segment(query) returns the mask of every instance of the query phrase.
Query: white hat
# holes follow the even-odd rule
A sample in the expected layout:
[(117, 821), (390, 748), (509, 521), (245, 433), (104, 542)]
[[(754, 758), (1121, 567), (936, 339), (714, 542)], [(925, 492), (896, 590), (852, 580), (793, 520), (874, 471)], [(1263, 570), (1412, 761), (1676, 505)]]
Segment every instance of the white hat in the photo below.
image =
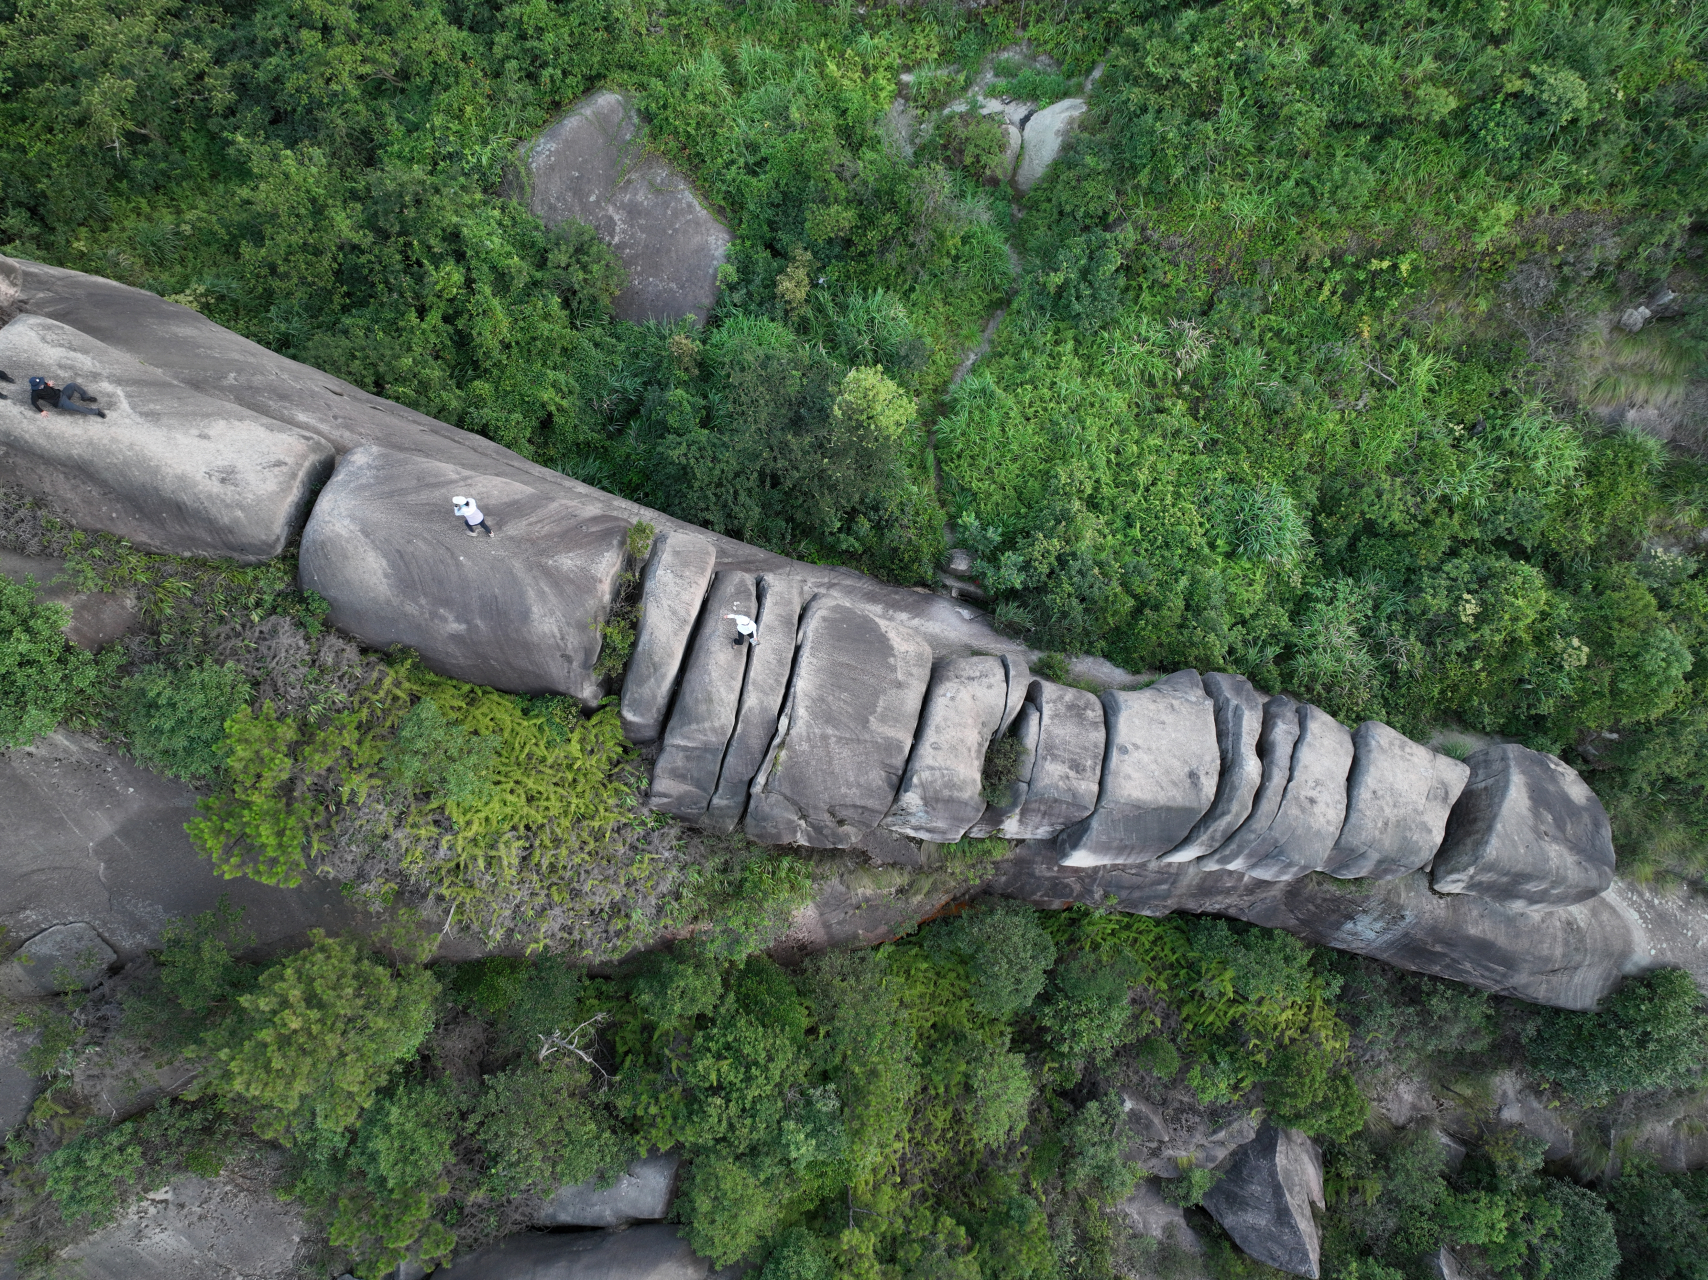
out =
[(453, 497), (452, 501), (454, 506), (460, 506), (465, 505), (470, 501), (466, 496), (458, 495)]

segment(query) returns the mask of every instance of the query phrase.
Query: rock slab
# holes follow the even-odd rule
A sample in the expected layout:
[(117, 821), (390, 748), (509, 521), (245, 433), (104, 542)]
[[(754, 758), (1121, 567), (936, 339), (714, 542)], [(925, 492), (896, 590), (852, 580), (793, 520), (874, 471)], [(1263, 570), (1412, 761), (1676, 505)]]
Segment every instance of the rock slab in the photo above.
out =
[(1033, 114), (1024, 126), (1023, 147), (1013, 181), (1016, 189), (1023, 195), (1031, 190), (1057, 156), (1088, 104), (1082, 98), (1071, 98), (1060, 101)]
[(1025, 800), (1017, 814), (1005, 824), (1004, 833), (1008, 839), (1043, 839), (1056, 837), (1060, 832), (1090, 815), (1097, 805), (1106, 737), (1104, 708), (1097, 696), (1086, 691), (1040, 679), (1032, 682), (1028, 698), (1038, 709), (1039, 718), (1037, 742)]
[(1262, 777), (1262, 763), (1256, 750), (1263, 723), (1264, 698), (1244, 676), (1210, 672), (1202, 677), (1202, 687), (1213, 703), (1216, 736), (1221, 760), (1214, 800), (1183, 841), (1162, 856), (1168, 862), (1189, 862), (1217, 849), (1248, 817)]
[(1289, 780), (1277, 814), (1257, 848), (1269, 850), (1245, 868), (1247, 874), (1263, 880), (1290, 880), (1320, 869), (1328, 861), (1344, 820), (1347, 802), (1347, 781), (1354, 753), (1350, 732), (1329, 714), (1309, 704), (1299, 705), (1300, 734), (1294, 749)]
[(673, 1154), (656, 1154), (633, 1162), (609, 1187), (600, 1187), (598, 1178), (560, 1188), (546, 1201), (537, 1220), (541, 1226), (616, 1227), (639, 1221), (662, 1220), (669, 1211), (676, 1188), (680, 1156)]
[(1221, 765), (1213, 706), (1197, 671), (1187, 670), (1169, 675), (1141, 691), (1108, 691), (1102, 695), (1107, 731), (1100, 792), (1096, 808), (1088, 818), (1063, 832), (1059, 841), (1063, 865), (1081, 866), (1150, 861), (1179, 844), (1208, 809), (1216, 793)]
[(1006, 795), (999, 802), (988, 804), (981, 818), (967, 834), (974, 838), (985, 838), (996, 834), (1007, 838), (1010, 825), (1023, 809), (1030, 790), (1031, 778), (1035, 766), (1040, 733), (1041, 716), (1037, 705), (1028, 699), (1022, 705), (1015, 719), (1011, 734), (1018, 750), (1015, 780), (1009, 784)]
[[(129, 356), (57, 321), (26, 313), (0, 329), (0, 365), (18, 381), (0, 404), (0, 469), (8, 483), (57, 504), (79, 528), (111, 532), (151, 551), (255, 563), (277, 556), (302, 527), (314, 491), (333, 470), (333, 449), (313, 434), (191, 390)], [(39, 374), (61, 385), (74, 381), (97, 397), (106, 419), (50, 408), (45, 416), (29, 408), (26, 379)]]
[(773, 741), (754, 781), (744, 828), (758, 844), (801, 844), (819, 848), (853, 848), (888, 812), (901, 783), (931, 672), (930, 647), (910, 629), (825, 597), (816, 597), (802, 614), (794, 673)]
[(1378, 721), (1365, 721), (1353, 733), (1354, 757), (1347, 785), (1347, 810), (1344, 824), (1323, 870), (1340, 878), (1392, 879), (1428, 865), (1441, 845), (1449, 815), (1470, 777), (1469, 766), (1414, 742)]
[(695, 1255), (673, 1226), (647, 1225), (627, 1229), (565, 1233), (531, 1233), (509, 1236), (484, 1249), (460, 1259), (441, 1273), (456, 1280), (706, 1280), (711, 1270), (708, 1261)]
[(1321, 1155), (1314, 1142), (1301, 1132), (1266, 1123), (1252, 1142), (1238, 1149), (1229, 1159), (1220, 1178), (1203, 1197), (1203, 1205), (1242, 1250), (1251, 1258), (1288, 1273), (1317, 1280), (1320, 1263), (1320, 1237), (1312, 1209), (1325, 1207)]
[(621, 259), (630, 279), (614, 301), (617, 318), (634, 322), (673, 321), (692, 315), (704, 323), (717, 299), (717, 273), (731, 241), (730, 233), (700, 202), (688, 182), (666, 162), (644, 151), (641, 122), (632, 104), (616, 92), (599, 91), (579, 103), (524, 150), (529, 179), (528, 208), (550, 228), (570, 219), (592, 225)]
[(101, 979), (117, 960), (117, 955), (91, 924), (79, 921), (50, 927), (26, 941), (0, 970), (0, 991), (15, 999), (31, 999), (88, 988)]
[(753, 647), (740, 640), (733, 623), (723, 616), (736, 611), (747, 616), (756, 610), (754, 576), (737, 571), (722, 571), (716, 575), (700, 618), (651, 781), (651, 807), (691, 821), (702, 818), (716, 789), (725, 751), (736, 722), (746, 670)]
[(987, 747), (1002, 728), (1008, 692), (1007, 674), (1002, 661), (994, 656), (949, 659), (935, 664), (913, 746), (898, 795), (883, 825), (891, 830), (922, 840), (955, 844), (982, 815), (986, 806), (982, 793), (982, 773)]
[(1578, 774), (1557, 758), (1513, 744), (1497, 744), (1468, 755), (1469, 779), (1448, 820), (1444, 842), (1433, 866), (1433, 884), (1438, 893), (1474, 894), (1516, 909), (1551, 910), (1584, 902), (1605, 892), (1613, 881), (1614, 856), (1609, 819), (1598, 798)]
[(700, 824), (716, 833), (730, 833), (745, 814), (749, 790), (773, 739), (793, 666), (802, 601), (801, 583), (788, 576), (763, 576), (758, 579), (759, 611), (754, 615), (759, 643), (749, 656), (736, 725), (725, 751), (716, 791)]
[[(594, 708), (603, 690), (593, 671), (625, 554), (627, 525), (613, 516), (538, 492), (516, 481), (477, 474), (419, 457), (364, 445), (346, 454), (316, 504), (303, 537), (299, 561), (301, 583), (330, 601), (332, 623), (374, 650), (403, 644), (419, 652), (430, 669), (457, 679), (518, 693), (566, 695)], [(474, 497), (496, 535), (469, 537), (450, 500), (458, 495)]]
[(707, 540), (679, 530), (669, 530), (656, 536), (642, 579), (639, 624), (622, 691), (620, 709), (623, 734), (635, 745), (648, 745), (659, 738), (682, 663), (712, 577), (717, 552)]
[(1261, 774), (1247, 817), (1218, 848), (1192, 863), (1204, 870), (1242, 870), (1268, 854), (1270, 848), (1263, 842), (1283, 800), (1291, 774), (1293, 754), (1300, 733), (1299, 704), (1285, 695), (1276, 695), (1264, 701), (1262, 725), (1257, 745)]

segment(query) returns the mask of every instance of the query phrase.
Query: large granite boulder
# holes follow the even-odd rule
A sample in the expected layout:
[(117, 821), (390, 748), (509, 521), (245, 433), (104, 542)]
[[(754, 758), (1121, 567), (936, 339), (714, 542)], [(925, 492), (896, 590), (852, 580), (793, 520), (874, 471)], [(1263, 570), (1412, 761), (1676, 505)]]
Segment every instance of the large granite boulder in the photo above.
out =
[(708, 590), (716, 559), (716, 549), (704, 539), (676, 529), (657, 535), (642, 579), (639, 624), (621, 695), (620, 714), (624, 734), (633, 744), (646, 745), (658, 740), (682, 663)]
[(0, 993), (15, 999), (30, 999), (89, 988), (102, 978), (117, 960), (117, 955), (92, 925), (82, 920), (53, 926), (31, 937), (0, 968)]
[(1216, 735), (1220, 757), (1220, 768), (1214, 801), (1183, 840), (1162, 857), (1171, 863), (1191, 861), (1217, 849), (1249, 816), (1264, 771), (1257, 747), (1263, 723), (1264, 698), (1245, 677), (1223, 673), (1206, 673), (1202, 678), (1203, 689), (1214, 705)]
[(1448, 820), (1444, 842), (1434, 861), (1433, 884), (1439, 894), (1473, 894), (1517, 909), (1553, 909), (1583, 902), (1605, 892), (1612, 882), (1615, 861), (1609, 819), (1598, 798), (1577, 773), (1557, 758), (1513, 744), (1497, 744), (1468, 755), (1469, 779)]
[(745, 814), (750, 788), (774, 737), (794, 660), (802, 599), (801, 584), (791, 576), (767, 576), (758, 579), (758, 612), (754, 615), (758, 644), (749, 656), (736, 724), (721, 762), (717, 788), (699, 825), (718, 833), (730, 833)]
[(630, 280), (614, 302), (618, 318), (635, 322), (676, 320), (692, 315), (704, 322), (717, 298), (717, 273), (731, 241), (731, 234), (699, 201), (689, 183), (661, 158), (645, 151), (641, 123), (632, 104), (616, 92), (599, 91), (586, 98), (524, 149), (529, 209), (549, 227), (570, 219), (592, 225), (621, 258)]
[(1336, 877), (1390, 879), (1428, 865), (1441, 845), (1448, 817), (1471, 775), (1468, 766), (1414, 742), (1378, 721), (1365, 721), (1353, 733), (1354, 758), (1347, 784), (1347, 808), (1344, 824), (1323, 870)]
[[(430, 669), (458, 679), (520, 693), (566, 695), (596, 707), (603, 689), (593, 670), (625, 553), (627, 526), (615, 517), (543, 494), (523, 484), (388, 450), (363, 446), (346, 454), (318, 500), (303, 537), (299, 560), (300, 582), (330, 601), (332, 623), (374, 650), (402, 644), (418, 651)], [(495, 534), (469, 537), (450, 503), (456, 495), (474, 496)]]
[(1213, 705), (1197, 671), (1186, 669), (1135, 692), (1109, 691), (1102, 695), (1107, 732), (1100, 793), (1096, 809), (1088, 818), (1063, 832), (1058, 842), (1064, 865), (1086, 866), (1114, 862), (1148, 862), (1173, 848), (1186, 837), (1214, 800), (1221, 766)]
[[(80, 528), (111, 532), (149, 550), (254, 563), (278, 555), (302, 526), (313, 492), (333, 468), (333, 449), (314, 435), (231, 404), (203, 396), (129, 356), (63, 324), (36, 315), (21, 315), (0, 329), (0, 365), (18, 381), (0, 404), (0, 471), (8, 484), (55, 503)], [(97, 397), (105, 419), (50, 408), (45, 416), (29, 408), (26, 378), (41, 375), (61, 385), (74, 381)]]
[(739, 639), (734, 623), (723, 616), (730, 613), (751, 614), (755, 609), (755, 581), (751, 575), (732, 570), (717, 573), (699, 622), (652, 777), (650, 806), (688, 820), (700, 820), (717, 788), (721, 764), (736, 721), (750, 652), (758, 650)]
[(1276, 695), (1264, 701), (1261, 728), (1257, 745), (1260, 768), (1260, 780), (1246, 818), (1218, 848), (1195, 861), (1204, 870), (1242, 870), (1267, 855), (1270, 849), (1264, 841), (1283, 800), (1291, 774), (1293, 755), (1300, 733), (1300, 704), (1285, 695)]
[(801, 844), (821, 848), (853, 848), (888, 812), (901, 782), (931, 671), (931, 649), (913, 632), (836, 601), (816, 597), (802, 614), (795, 670), (773, 742), (755, 779), (744, 827), (750, 839), (762, 844)]
[(1343, 824), (1347, 802), (1347, 781), (1353, 758), (1351, 733), (1329, 714), (1308, 703), (1299, 707), (1300, 735), (1294, 749), (1291, 773), (1279, 810), (1258, 848), (1267, 847), (1268, 852), (1245, 868), (1247, 875), (1266, 880), (1290, 880), (1320, 869), (1328, 861)]
[(934, 667), (911, 753), (898, 795), (883, 825), (889, 829), (922, 840), (952, 843), (959, 841), (987, 807), (982, 794), (982, 771), (987, 748), (1002, 727), (1008, 691), (1007, 673), (1001, 660), (992, 656), (944, 660)]
[(1004, 824), (1004, 837), (1017, 840), (1053, 838), (1066, 828), (1086, 818), (1097, 806), (1106, 736), (1104, 708), (1095, 694), (1042, 679), (1032, 681), (1029, 699), (1038, 709), (1037, 741), (1024, 802), (1016, 815)]
[(984, 812), (967, 834), (973, 838), (985, 838), (995, 835), (1009, 838), (1009, 827), (1022, 811), (1030, 791), (1031, 778), (1035, 766), (1042, 719), (1038, 704), (1028, 699), (1022, 705), (1017, 715), (1010, 735), (1015, 743), (1016, 758), (1015, 777), (1000, 800), (987, 804)]
[(634, 1222), (661, 1220), (668, 1214), (675, 1194), (681, 1156), (674, 1154), (656, 1154), (634, 1161), (610, 1186), (601, 1186), (598, 1178), (560, 1188), (544, 1202), (536, 1222), (542, 1226), (618, 1227)]
[(1218, 1180), (1203, 1197), (1203, 1205), (1246, 1255), (1285, 1272), (1315, 1280), (1320, 1275), (1320, 1235), (1311, 1210), (1325, 1208), (1321, 1152), (1306, 1134), (1266, 1123), (1252, 1142), (1233, 1153)]
[(1071, 98), (1060, 101), (1033, 114), (1026, 122), (1023, 134), (1023, 146), (1013, 180), (1014, 187), (1023, 194), (1029, 192), (1057, 156), (1088, 105), (1083, 98)]
[(708, 1260), (695, 1255), (673, 1226), (647, 1225), (625, 1229), (560, 1233), (529, 1233), (509, 1236), (486, 1248), (459, 1259), (436, 1274), (461, 1280), (706, 1280), (711, 1270)]

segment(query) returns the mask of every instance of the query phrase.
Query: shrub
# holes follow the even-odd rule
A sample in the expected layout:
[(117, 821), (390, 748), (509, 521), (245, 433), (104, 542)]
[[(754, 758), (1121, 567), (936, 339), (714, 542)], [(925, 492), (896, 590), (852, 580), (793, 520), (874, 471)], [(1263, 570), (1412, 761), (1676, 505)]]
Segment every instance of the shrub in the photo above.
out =
[(1708, 1055), (1708, 1015), (1701, 1010), (1702, 1000), (1688, 971), (1663, 968), (1627, 979), (1594, 1014), (1545, 1009), (1528, 1050), (1530, 1063), (1538, 1072), (1578, 1097), (1595, 1101), (1616, 1093), (1682, 1087), (1696, 1080)]
[(24, 746), (55, 729), (66, 716), (90, 711), (101, 702), (117, 661), (116, 654), (98, 656), (87, 653), (68, 640), (61, 629), (70, 619), (62, 604), (37, 602), (32, 577), (20, 584), (0, 575), (0, 748)]
[(1699, 1280), (1708, 1275), (1708, 1170), (1677, 1174), (1662, 1174), (1650, 1162), (1628, 1161), (1622, 1175), (1608, 1191), (1618, 1242), (1625, 1261), (1624, 1275), (1645, 1280)]
[(249, 683), (235, 663), (218, 664), (211, 657), (196, 664), (175, 668), (162, 665), (147, 666), (121, 684), (117, 702), (118, 723), (128, 738), (133, 754), (143, 763), (166, 774), (189, 781), (216, 779), (224, 772), (225, 721), (247, 707), (251, 692)]
[(501, 742), (496, 736), (476, 736), (461, 725), (449, 720), (430, 696), (417, 702), (398, 724), (396, 741), (382, 763), (394, 784), (406, 795), (425, 795), (430, 802), (460, 805), (478, 805), (492, 797), (491, 777)]
[(1619, 1267), (1621, 1258), (1616, 1239), (1614, 1221), (1606, 1203), (1593, 1192), (1574, 1183), (1547, 1177), (1542, 1184), (1542, 1196), (1561, 1213), (1558, 1226), (1538, 1243), (1535, 1252), (1537, 1259), (1536, 1272), (1553, 1280), (1612, 1280)]
[(954, 955), (965, 961), (971, 977), (973, 1005), (990, 1018), (1006, 1018), (1029, 1006), (1044, 986), (1046, 973), (1056, 957), (1055, 943), (1038, 925), (1035, 912), (1025, 904), (1005, 899), (992, 899), (963, 913), (932, 934), (927, 944), (932, 950)]
[(110, 1221), (119, 1206), (119, 1187), (134, 1180), (144, 1167), (143, 1150), (133, 1123), (82, 1133), (46, 1157), (43, 1166), (47, 1189), (68, 1224), (87, 1218), (91, 1226), (100, 1227)]
[(634, 1148), (613, 1131), (610, 1117), (585, 1095), (592, 1072), (586, 1064), (564, 1052), (541, 1063), (533, 1057), (499, 1076), (488, 1077), (471, 1119), (471, 1129), (482, 1147), (486, 1186), (494, 1195), (509, 1196), (531, 1192), (548, 1197), (559, 1187), (589, 1180), (604, 1171), (622, 1167)]

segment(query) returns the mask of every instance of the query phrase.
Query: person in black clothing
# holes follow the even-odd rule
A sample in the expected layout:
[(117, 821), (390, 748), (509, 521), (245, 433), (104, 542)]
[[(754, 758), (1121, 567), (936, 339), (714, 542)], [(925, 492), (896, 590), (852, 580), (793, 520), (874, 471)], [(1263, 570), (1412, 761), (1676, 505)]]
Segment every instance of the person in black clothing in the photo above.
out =
[[(3, 370), (0, 370), (0, 383), (13, 383), (14, 379)], [(0, 393), (0, 400), (9, 399), (2, 393)]]
[[(98, 399), (76, 383), (67, 383), (62, 389), (43, 377), (33, 376), (29, 379), (30, 393), (29, 400), (31, 407), (46, 417), (47, 411), (43, 404), (81, 414), (97, 416), (104, 419), (106, 415), (101, 409), (87, 407)], [(89, 404), (77, 404), (78, 399)]]

